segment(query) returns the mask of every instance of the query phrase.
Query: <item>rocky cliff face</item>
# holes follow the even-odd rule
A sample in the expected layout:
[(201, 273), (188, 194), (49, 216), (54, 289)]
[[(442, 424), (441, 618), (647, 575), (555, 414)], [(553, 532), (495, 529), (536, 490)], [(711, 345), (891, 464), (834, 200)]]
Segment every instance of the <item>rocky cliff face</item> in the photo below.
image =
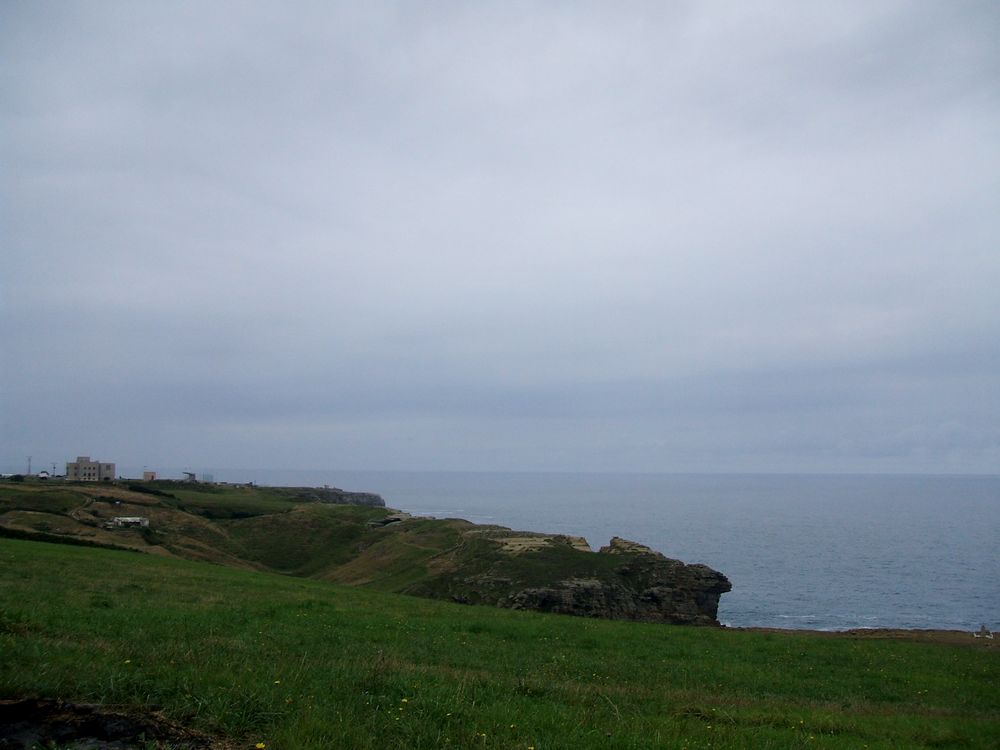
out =
[(621, 563), (613, 568), (614, 578), (573, 578), (559, 581), (550, 586), (527, 588), (511, 595), (501, 602), (501, 606), (591, 617), (677, 624), (718, 625), (717, 615), (720, 596), (733, 588), (724, 575), (704, 565), (690, 565), (671, 559), (642, 545), (615, 537), (607, 547), (601, 548), (597, 554), (621, 556)]
[(348, 491), (333, 487), (323, 488), (296, 488), (298, 493), (294, 495), (294, 499), (307, 502), (319, 502), (326, 503), (360, 505), (376, 507), (385, 507), (384, 499), (380, 495), (373, 493)]
[[(731, 590), (731, 584), (724, 575), (704, 565), (690, 565), (667, 557), (643, 545), (616, 537), (597, 553), (588, 551), (584, 540), (511, 531), (494, 527), (485, 532), (478, 527), (468, 533), (486, 536), (502, 554), (490, 556), (481, 544), (453, 561), (453, 572), (441, 572), (436, 579), (435, 591), (428, 594), (461, 602), (599, 618), (675, 624), (718, 625), (717, 616), (720, 595)], [(477, 561), (493, 560), (488, 566), (477, 566)]]

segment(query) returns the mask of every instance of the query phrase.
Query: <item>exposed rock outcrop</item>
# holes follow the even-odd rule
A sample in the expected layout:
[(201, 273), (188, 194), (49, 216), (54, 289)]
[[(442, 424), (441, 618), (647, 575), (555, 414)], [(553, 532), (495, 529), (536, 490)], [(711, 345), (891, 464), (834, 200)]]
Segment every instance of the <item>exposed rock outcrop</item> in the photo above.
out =
[(614, 577), (562, 580), (551, 586), (528, 588), (511, 595), (502, 605), (518, 609), (527, 609), (591, 617), (665, 623), (703, 625), (718, 625), (717, 617), (720, 595), (732, 589), (731, 582), (722, 574), (702, 564), (689, 565), (666, 557), (641, 544), (615, 537), (610, 545), (599, 550), (598, 555), (620, 555), (623, 563), (613, 569)]
[(668, 559), (663, 555), (653, 550), (649, 547), (645, 545), (615, 536), (611, 538), (609, 545), (600, 548), (599, 552), (606, 554), (636, 554), (651, 555), (663, 559)]
[(41, 699), (0, 700), (0, 750), (25, 750), (42, 747), (83, 748), (87, 750), (120, 750), (124, 748), (153, 747), (182, 747), (194, 750), (222, 747), (221, 741), (172, 722), (155, 713), (116, 710), (96, 705), (66, 703), (61, 701)]
[[(581, 538), (512, 531), (502, 527), (478, 527), (467, 530), (466, 536), (473, 548), (458, 548), (453, 561), (427, 590), (412, 592), (460, 602), (598, 618), (694, 625), (718, 625), (717, 616), (720, 595), (732, 589), (729, 580), (722, 574), (702, 564), (690, 565), (667, 557), (643, 545), (616, 537), (595, 554)], [(484, 549), (483, 541), (492, 543)]]

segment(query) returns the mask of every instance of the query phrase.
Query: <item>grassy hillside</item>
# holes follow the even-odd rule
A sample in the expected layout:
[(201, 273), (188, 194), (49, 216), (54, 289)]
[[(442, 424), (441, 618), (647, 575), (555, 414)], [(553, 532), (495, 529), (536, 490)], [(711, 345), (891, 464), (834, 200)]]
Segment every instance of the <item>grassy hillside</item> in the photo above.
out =
[[(0, 533), (26, 538), (83, 542), (241, 567), (371, 586), (384, 590), (400, 591), (426, 582), (431, 559), (446, 553), (453, 557), (462, 540), (460, 532), (473, 526), (460, 520), (413, 519), (383, 527), (377, 524), (393, 512), (381, 507), (315, 502), (304, 489), (218, 486), (157, 482), (149, 484), (0, 483)], [(141, 516), (150, 520), (149, 529), (105, 529), (104, 523), (115, 516)]]
[[(87, 484), (86, 483), (0, 483), (0, 528), (23, 536), (37, 534), (173, 556), (296, 575), (320, 575), (355, 556), (359, 545), (373, 542), (378, 530), (367, 523), (390, 513), (385, 508), (316, 502), (305, 488), (257, 488), (171, 482)], [(149, 529), (106, 529), (104, 523), (117, 516), (136, 516), (149, 519)]]
[[(320, 501), (329, 490), (305, 488), (251, 488), (174, 482), (50, 483), (0, 483), (0, 535), (49, 541), (59, 539), (307, 577), (455, 601), (558, 611), (613, 618), (713, 623), (720, 592), (728, 590), (730, 583), (713, 571), (708, 574), (634, 550), (618, 550), (614, 555), (592, 553), (580, 539), (473, 524), (457, 519), (414, 519), (385, 508)], [(148, 518), (149, 528), (106, 528), (108, 521), (118, 516)]]
[(1000, 742), (1000, 656), (982, 641), (976, 647), (622, 623), (455, 605), (310, 580), (126, 552), (0, 538), (0, 698), (34, 696), (162, 710), (166, 716), (229, 740), (232, 747), (302, 750), (321, 748), (796, 748), (996, 748)]

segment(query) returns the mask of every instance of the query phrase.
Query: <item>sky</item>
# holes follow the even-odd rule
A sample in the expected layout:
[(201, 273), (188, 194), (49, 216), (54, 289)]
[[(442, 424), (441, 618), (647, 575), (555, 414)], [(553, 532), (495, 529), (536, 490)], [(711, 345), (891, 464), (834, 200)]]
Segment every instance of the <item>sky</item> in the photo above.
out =
[(82, 454), (124, 465), (250, 468), (513, 471), (1000, 473), (1000, 4), (993, 2), (560, 2), (142, 2), (6, 0), (0, 14), (0, 470), (48, 469)]

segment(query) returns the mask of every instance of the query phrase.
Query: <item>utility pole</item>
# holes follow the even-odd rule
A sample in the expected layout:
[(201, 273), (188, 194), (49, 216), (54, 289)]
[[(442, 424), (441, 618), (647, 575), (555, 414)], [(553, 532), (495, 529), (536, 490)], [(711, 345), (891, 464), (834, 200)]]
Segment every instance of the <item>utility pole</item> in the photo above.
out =
[(31, 473), (31, 466), (32, 456), (27, 456), (28, 462), (28, 466), (27, 473), (30, 477)]

